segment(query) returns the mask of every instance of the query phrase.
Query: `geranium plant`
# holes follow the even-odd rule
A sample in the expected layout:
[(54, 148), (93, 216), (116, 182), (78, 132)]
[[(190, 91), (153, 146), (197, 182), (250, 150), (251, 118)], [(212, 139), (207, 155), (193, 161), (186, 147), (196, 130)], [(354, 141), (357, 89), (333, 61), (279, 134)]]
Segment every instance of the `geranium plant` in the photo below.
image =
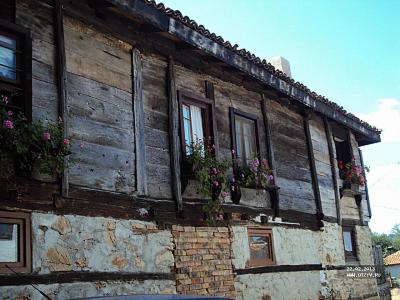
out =
[(274, 178), (272, 170), (269, 166), (268, 161), (265, 159), (253, 158), (255, 159), (250, 160), (247, 165), (243, 166), (238, 166), (236, 171), (236, 175), (233, 180), (236, 180), (241, 186), (248, 187), (254, 187), (258, 189), (266, 189), (269, 187), (274, 185)]
[[(29, 122), (23, 114), (19, 112), (11, 111), (12, 95), (5, 96), (0, 93), (0, 139), (5, 142), (0, 144), (0, 152), (2, 159), (9, 157), (14, 163), (18, 175), (28, 177), (32, 175), (33, 168), (37, 166), (42, 174), (59, 175), (64, 171), (64, 157), (70, 154), (70, 143), (69, 139), (64, 139), (63, 134), (63, 125), (61, 119), (56, 123)], [(13, 175), (11, 174), (2, 174), (2, 176)]]
[(351, 186), (351, 184), (356, 184), (360, 186), (364, 186), (365, 184), (365, 172), (366, 170), (360, 165), (356, 165), (355, 159), (353, 158), (351, 162), (345, 164), (341, 161), (338, 161), (338, 165), (340, 178), (344, 180), (344, 186)]
[(186, 158), (187, 163), (192, 166), (192, 170), (195, 178), (200, 182), (200, 188), (199, 190), (201, 194), (209, 199), (208, 203), (203, 208), (203, 209), (207, 215), (207, 221), (211, 226), (216, 221), (221, 209), (221, 202), (220, 195), (223, 191), (223, 197), (227, 197), (227, 172), (230, 166), (229, 160), (219, 160), (214, 154), (213, 147), (208, 146), (208, 143), (204, 143), (202, 140), (198, 140), (190, 145), (189, 144), (190, 153)]

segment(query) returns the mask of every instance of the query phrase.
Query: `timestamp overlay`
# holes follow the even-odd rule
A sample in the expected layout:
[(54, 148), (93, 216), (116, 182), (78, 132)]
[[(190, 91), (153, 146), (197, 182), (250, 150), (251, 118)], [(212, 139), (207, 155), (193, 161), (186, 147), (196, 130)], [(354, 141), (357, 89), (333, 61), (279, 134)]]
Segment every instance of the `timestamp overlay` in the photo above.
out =
[(346, 277), (351, 278), (360, 278), (358, 279), (367, 278), (365, 279), (372, 278), (377, 278), (381, 277), (382, 273), (376, 272), (376, 270), (375, 266), (371, 265), (359, 265), (357, 266), (347, 266), (345, 272), (346, 270)]

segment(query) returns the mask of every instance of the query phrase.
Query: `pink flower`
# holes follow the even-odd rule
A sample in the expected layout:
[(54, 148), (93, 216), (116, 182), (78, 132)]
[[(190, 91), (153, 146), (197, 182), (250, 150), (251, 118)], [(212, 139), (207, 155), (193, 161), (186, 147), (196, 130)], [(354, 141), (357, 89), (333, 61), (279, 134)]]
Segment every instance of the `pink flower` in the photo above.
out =
[(219, 173), (218, 172), (216, 168), (212, 168), (213, 175), (214, 173), (215, 175)]
[(43, 139), (49, 141), (51, 140), (51, 134), (48, 132), (44, 132), (43, 135)]
[(270, 175), (269, 174), (268, 179), (271, 184), (274, 180), (274, 176), (273, 175)]
[(219, 182), (218, 181), (214, 181), (213, 185), (214, 184), (217, 188), (219, 186)]
[(64, 145), (69, 145), (70, 144), (70, 140), (66, 138), (66, 139), (63, 140)]
[(8, 116), (12, 116), (13, 114), (13, 112), (12, 111), (8, 111), (7, 114)]
[(222, 195), (224, 198), (228, 196), (230, 194), (227, 192), (223, 192)]
[(234, 156), (235, 153), (235, 150), (233, 149), (232, 148), (231, 152)]
[(7, 104), (8, 104), (8, 97), (7, 96), (3, 96), (2, 99), (3, 102)]
[(5, 120), (3, 123), (3, 125), (5, 128), (12, 129), (14, 128), (14, 125), (12, 121), (10, 120)]
[(215, 145), (213, 143), (212, 148), (215, 149)]
[(81, 150), (82, 149), (84, 148), (84, 143), (82, 141), (79, 146)]
[(232, 191), (235, 191), (235, 187), (233, 185), (231, 188)]

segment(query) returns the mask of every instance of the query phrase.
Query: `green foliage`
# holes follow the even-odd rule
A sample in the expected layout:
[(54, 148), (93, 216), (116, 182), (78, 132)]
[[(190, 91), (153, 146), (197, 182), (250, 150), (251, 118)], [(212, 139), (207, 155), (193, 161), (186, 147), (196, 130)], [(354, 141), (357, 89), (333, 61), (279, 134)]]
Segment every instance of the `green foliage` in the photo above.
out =
[(221, 202), (219, 194), (222, 190), (225, 196), (228, 187), (227, 172), (230, 166), (230, 162), (227, 160), (220, 160), (213, 154), (213, 147), (210, 147), (201, 141), (198, 141), (190, 145), (190, 153), (187, 157), (187, 162), (192, 168), (195, 177), (200, 183), (200, 193), (209, 199), (207, 204), (203, 206), (203, 210), (207, 215), (207, 223), (210, 225), (214, 225), (221, 210)]
[(397, 251), (400, 251), (400, 224), (396, 224), (392, 229), (391, 233), (389, 234), (372, 233), (372, 241), (373, 245), (380, 245), (382, 248), (383, 255), (386, 256), (391, 254)]
[[(5, 142), (0, 143), (0, 151), (1, 157), (10, 157), (15, 164), (15, 168), (20, 176), (30, 177), (35, 163), (40, 166), (40, 172), (46, 174), (55, 174), (60, 175), (64, 169), (64, 157), (70, 154), (70, 141), (63, 138), (63, 125), (61, 120), (56, 123), (49, 123), (45, 124), (41, 122), (32, 123), (28, 121), (22, 113), (15, 113), (9, 108), (13, 96), (8, 97), (0, 94), (0, 140)], [(3, 174), (0, 175), (6, 177), (13, 174)]]
[(264, 189), (274, 184), (274, 178), (272, 172), (266, 159), (261, 159), (255, 158), (249, 162), (246, 166), (237, 166), (236, 179), (241, 186), (248, 187), (254, 187), (258, 189)]

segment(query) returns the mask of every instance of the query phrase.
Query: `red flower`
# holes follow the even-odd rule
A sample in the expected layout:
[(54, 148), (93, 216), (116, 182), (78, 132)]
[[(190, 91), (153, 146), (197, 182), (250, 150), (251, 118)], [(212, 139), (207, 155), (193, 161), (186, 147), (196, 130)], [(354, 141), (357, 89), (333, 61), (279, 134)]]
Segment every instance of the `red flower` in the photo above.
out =
[(341, 171), (343, 168), (343, 161), (339, 160), (341, 161), (338, 161), (338, 166)]

